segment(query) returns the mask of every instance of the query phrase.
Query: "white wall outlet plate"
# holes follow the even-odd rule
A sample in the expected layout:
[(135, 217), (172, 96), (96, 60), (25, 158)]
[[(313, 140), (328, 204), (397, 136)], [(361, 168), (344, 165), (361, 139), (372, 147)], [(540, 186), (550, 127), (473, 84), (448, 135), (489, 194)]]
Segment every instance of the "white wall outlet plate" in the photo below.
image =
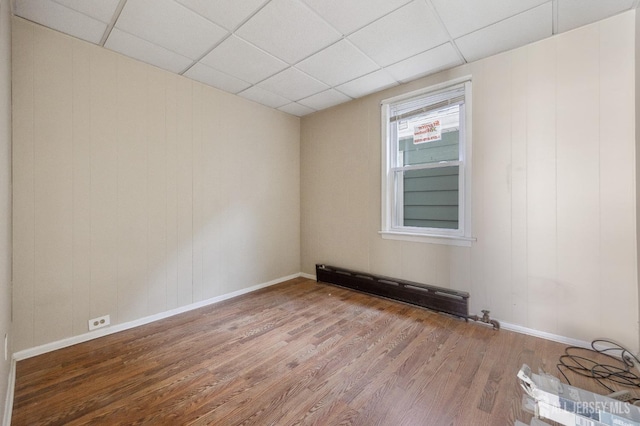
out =
[(106, 315), (99, 317), (95, 318), (88, 321), (89, 331), (90, 331), (110, 325), (110, 315)]

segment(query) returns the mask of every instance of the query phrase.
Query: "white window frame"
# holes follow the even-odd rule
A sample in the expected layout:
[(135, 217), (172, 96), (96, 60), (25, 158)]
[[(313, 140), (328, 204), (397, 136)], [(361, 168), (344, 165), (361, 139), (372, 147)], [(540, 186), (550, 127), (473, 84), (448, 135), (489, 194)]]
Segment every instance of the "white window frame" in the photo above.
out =
[[(387, 99), (381, 101), (382, 138), (382, 183), (381, 187), (382, 221), (380, 234), (381, 238), (463, 246), (470, 246), (475, 239), (471, 234), (471, 194), (472, 112), (471, 76), (468, 76)], [(451, 166), (459, 165), (459, 229), (447, 229), (412, 227), (393, 224), (394, 213), (393, 209), (402, 209), (402, 188), (394, 190), (395, 181), (394, 174), (398, 168), (393, 169), (393, 161), (390, 157), (397, 152), (397, 139), (391, 137), (391, 127), (389, 123), (389, 113), (390, 105), (444, 91), (449, 88), (464, 85), (465, 90), (464, 113), (460, 127), (460, 152), (459, 161), (451, 161), (447, 164)], [(425, 166), (404, 166), (402, 170), (410, 170), (414, 168), (425, 168)]]

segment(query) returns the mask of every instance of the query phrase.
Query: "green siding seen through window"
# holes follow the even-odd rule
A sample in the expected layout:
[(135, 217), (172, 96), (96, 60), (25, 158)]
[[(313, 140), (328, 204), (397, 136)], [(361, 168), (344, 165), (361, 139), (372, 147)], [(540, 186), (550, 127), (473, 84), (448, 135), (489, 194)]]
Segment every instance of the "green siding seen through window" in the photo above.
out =
[(404, 172), (404, 226), (410, 226), (454, 229), (458, 228), (459, 184), (459, 166), (408, 171)]
[[(403, 182), (403, 205), (404, 209), (403, 226), (448, 229), (457, 229), (459, 225), (459, 166), (404, 171)], [(414, 145), (412, 137), (399, 139), (398, 146), (403, 158), (403, 165), (407, 166), (425, 163), (437, 163), (443, 161), (456, 161), (459, 156), (459, 130), (442, 133), (442, 139), (438, 141)]]

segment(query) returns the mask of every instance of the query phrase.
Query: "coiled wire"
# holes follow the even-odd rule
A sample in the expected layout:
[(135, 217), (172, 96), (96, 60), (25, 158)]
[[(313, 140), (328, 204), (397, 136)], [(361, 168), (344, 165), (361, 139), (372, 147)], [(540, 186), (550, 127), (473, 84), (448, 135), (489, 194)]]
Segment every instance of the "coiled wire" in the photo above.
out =
[[(640, 366), (640, 359), (624, 347), (615, 342), (605, 339), (597, 339), (591, 342), (591, 349), (574, 346), (570, 346), (565, 349), (565, 354), (560, 357), (557, 367), (567, 384), (572, 385), (565, 372), (569, 371), (587, 378), (593, 379), (611, 393), (615, 391), (613, 384), (627, 387), (640, 388), (640, 376), (633, 371), (634, 367)], [(605, 356), (610, 364), (598, 362), (588, 356), (595, 353)], [(596, 346), (607, 346), (601, 349)], [(640, 398), (632, 398), (638, 401)]]

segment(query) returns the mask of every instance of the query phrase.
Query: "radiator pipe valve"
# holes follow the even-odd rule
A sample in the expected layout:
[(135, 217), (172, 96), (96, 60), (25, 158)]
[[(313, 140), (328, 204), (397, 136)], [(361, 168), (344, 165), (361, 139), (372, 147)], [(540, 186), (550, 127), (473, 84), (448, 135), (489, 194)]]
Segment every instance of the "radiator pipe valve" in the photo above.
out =
[(482, 318), (477, 315), (473, 315), (469, 316), (469, 319), (480, 322), (488, 324), (493, 326), (495, 330), (499, 330), (500, 328), (500, 323), (496, 320), (490, 318), (489, 313), (490, 315), (490, 310), (482, 310)]

